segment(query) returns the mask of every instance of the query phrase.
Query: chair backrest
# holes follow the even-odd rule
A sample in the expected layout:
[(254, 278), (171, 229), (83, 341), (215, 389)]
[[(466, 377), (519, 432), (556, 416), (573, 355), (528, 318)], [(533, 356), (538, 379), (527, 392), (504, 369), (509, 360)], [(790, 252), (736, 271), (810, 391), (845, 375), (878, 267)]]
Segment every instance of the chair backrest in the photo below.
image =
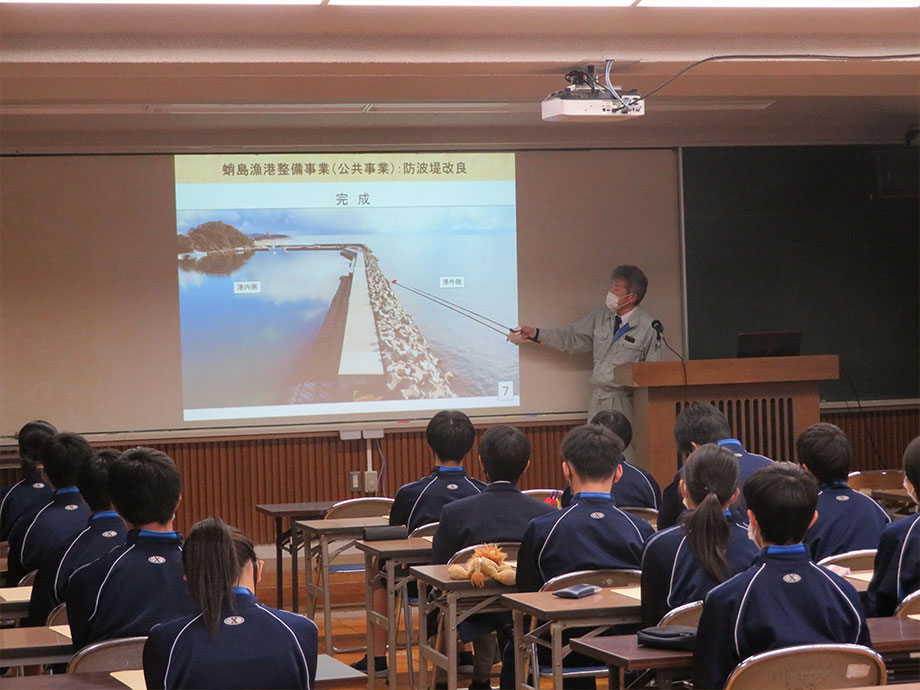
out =
[(36, 578), (37, 574), (37, 570), (33, 570), (22, 577), (19, 581), (17, 586), (22, 587), (28, 586), (32, 586)]
[(0, 558), (8, 557), (9, 551), (9, 541), (2, 541), (0, 544)]
[(664, 615), (658, 625), (660, 626), (671, 625), (681, 625), (693, 627), (698, 626), (703, 607), (703, 600), (693, 602), (674, 608)]
[[(478, 544), (463, 548), (453, 555), (448, 562), (448, 566), (458, 563), (464, 563), (472, 557), (476, 549), (486, 544)], [(506, 561), (516, 561), (521, 542), (496, 542), (495, 545), (499, 547), (506, 555)]]
[(558, 500), (561, 496), (563, 492), (556, 489), (530, 489), (522, 491), (522, 493), (542, 503), (545, 503), (546, 499), (555, 497)]
[(895, 612), (895, 616), (904, 617), (911, 615), (920, 615), (920, 590), (918, 590), (905, 597), (898, 606)]
[(557, 576), (549, 580), (542, 586), (540, 591), (556, 591), (577, 584), (590, 584), (605, 587), (625, 587), (638, 586), (641, 581), (641, 570), (624, 570), (600, 569), (598, 570), (590, 570), (578, 571)]
[(61, 603), (56, 606), (47, 617), (45, 625), (50, 627), (56, 625), (64, 625), (69, 623), (67, 612), (66, 603)]
[(73, 656), (67, 668), (67, 673), (86, 672), (108, 672), (139, 669), (143, 668), (143, 648), (147, 638), (142, 636), (104, 641), (89, 645)]
[(826, 557), (817, 563), (822, 566), (834, 565), (846, 567), (853, 571), (862, 571), (873, 570), (876, 553), (876, 549), (866, 549), (853, 551)]
[(419, 526), (409, 534), (410, 538), (433, 536), (437, 530), (440, 522), (432, 522)]
[(392, 498), (376, 497), (361, 497), (346, 500), (335, 503), (325, 515), (323, 519), (331, 519), (365, 517), (383, 517), (388, 516), (393, 502)]
[(811, 690), (882, 685), (887, 681), (887, 670), (881, 656), (867, 647), (849, 644), (821, 644), (796, 646), (767, 652), (749, 657), (734, 669), (726, 682), (725, 690), (749, 690), (765, 688), (794, 689), (807, 688)]
[(628, 513), (637, 518), (644, 520), (650, 524), (653, 528), (657, 530), (658, 510), (646, 507), (621, 507), (620, 509)]
[(903, 470), (891, 469), (887, 470), (877, 470), (857, 471), (851, 472), (848, 476), (847, 483), (849, 487), (857, 491), (876, 489), (897, 489), (902, 488), (903, 482), (905, 475)]

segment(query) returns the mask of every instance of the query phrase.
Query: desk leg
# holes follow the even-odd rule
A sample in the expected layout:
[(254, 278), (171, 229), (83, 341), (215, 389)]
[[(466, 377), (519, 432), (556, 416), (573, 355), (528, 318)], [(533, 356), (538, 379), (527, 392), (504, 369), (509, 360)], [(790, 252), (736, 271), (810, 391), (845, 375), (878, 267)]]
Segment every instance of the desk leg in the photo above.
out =
[[(367, 670), (368, 690), (374, 690), (376, 682), (375, 671), (374, 641), (375, 623), (375, 619), (373, 607), (373, 581), (372, 568), (374, 559), (371, 553), (365, 553), (365, 583), (366, 587), (365, 598), (366, 609), (367, 643)], [(390, 686), (395, 688), (395, 684)]]
[(526, 662), (525, 643), (523, 638), (524, 632), (524, 613), (517, 609), (512, 609), (513, 625), (513, 634), (515, 673), (515, 687), (519, 690), (525, 687), (526, 679)]
[[(386, 589), (388, 622), (387, 626), (388, 636), (388, 674), (389, 687), (395, 689), (397, 685), (396, 673), (397, 659), (397, 642), (398, 614), (395, 587), (396, 572), (399, 565), (394, 561), (390, 561), (386, 566)], [(372, 656), (373, 640), (371, 639), (368, 645), (368, 657)]]
[(418, 681), (414, 690), (427, 690), (428, 686), (428, 682), (427, 671), (428, 667), (426, 655), (429, 637), (428, 628), (428, 586), (420, 580), (418, 580), (419, 611), (418, 615), (419, 639), (418, 643), (419, 661), (419, 666)]
[(624, 679), (625, 672), (623, 668), (615, 666), (608, 666), (608, 687), (612, 690), (619, 690), (625, 687), (625, 677)]
[(320, 547), (321, 569), (323, 602), (324, 616), (324, 632), (326, 653), (332, 655), (335, 653), (333, 642), (332, 628), (331, 599), (329, 561), (329, 539), (324, 533), (320, 537)]
[(457, 603), (460, 596), (455, 592), (448, 592), (447, 596), (448, 610), (447, 619), (445, 623), (445, 639), (447, 659), (447, 686), (448, 690), (457, 690)]
[[(551, 649), (552, 653), (551, 657), (553, 680), (553, 688), (562, 688), (563, 670), (562, 639), (562, 633), (565, 627), (563, 623), (556, 622), (552, 622), (550, 626), (551, 642)], [(536, 678), (534, 685), (537, 685)]]
[(299, 550), (298, 546), (301, 539), (301, 529), (295, 525), (294, 517), (290, 519), (291, 545), (291, 550), (292, 562), (291, 566), (292, 572), (292, 611), (298, 614), (299, 610), (298, 592), (299, 586)]
[(283, 595), (283, 518), (276, 516), (275, 521), (276, 551), (276, 573), (277, 595), (277, 609), (283, 609), (284, 598)]

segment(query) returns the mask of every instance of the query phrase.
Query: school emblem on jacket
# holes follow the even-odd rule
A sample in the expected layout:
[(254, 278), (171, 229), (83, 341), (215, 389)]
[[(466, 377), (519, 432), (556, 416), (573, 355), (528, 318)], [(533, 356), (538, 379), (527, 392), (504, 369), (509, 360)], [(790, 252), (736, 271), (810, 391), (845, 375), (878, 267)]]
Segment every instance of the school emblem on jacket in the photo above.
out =
[(151, 556), (146, 560), (153, 564), (162, 564), (166, 563), (166, 558), (162, 556), (158, 555), (153, 555), (155, 556)]
[(788, 573), (782, 577), (784, 582), (789, 583), (796, 583), (801, 581), (802, 577), (796, 573)]
[(74, 504), (69, 504), (64, 507), (66, 511), (71, 511), (76, 510), (78, 509), (78, 505)]
[(590, 513), (590, 518), (597, 520), (603, 519), (606, 515), (602, 512), (594, 512)]
[(838, 495), (836, 498), (837, 501), (847, 501), (851, 498), (847, 495)]
[(224, 625), (235, 626), (244, 623), (245, 619), (241, 616), (229, 616), (223, 620)]
[(109, 530), (102, 533), (102, 537), (109, 538), (115, 537), (118, 533), (113, 530)]
[(45, 488), (45, 484), (41, 482), (37, 482), (32, 484), (32, 488), (39, 489)]
[(458, 485), (454, 483), (450, 483), (445, 487), (449, 490), (456, 490), (460, 487)]

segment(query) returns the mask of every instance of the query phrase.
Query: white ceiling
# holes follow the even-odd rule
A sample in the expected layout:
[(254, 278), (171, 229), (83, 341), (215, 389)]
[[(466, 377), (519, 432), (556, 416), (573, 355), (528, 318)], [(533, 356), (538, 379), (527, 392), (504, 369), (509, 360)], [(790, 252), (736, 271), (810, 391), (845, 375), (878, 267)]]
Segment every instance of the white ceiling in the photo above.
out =
[(701, 64), (647, 100), (647, 116), (625, 122), (592, 124), (542, 123), (538, 104), (547, 94), (565, 87), (562, 75), (572, 67), (614, 58), (614, 84), (646, 93), (695, 60), (718, 54), (810, 53), (860, 55), (920, 53), (920, 10), (757, 10), (629, 8), (587, 9), (298, 7), (294, 6), (0, 5), (0, 149), (3, 153), (220, 150), (584, 147), (786, 143), (897, 142), (920, 121), (920, 60), (874, 61), (747, 60)]

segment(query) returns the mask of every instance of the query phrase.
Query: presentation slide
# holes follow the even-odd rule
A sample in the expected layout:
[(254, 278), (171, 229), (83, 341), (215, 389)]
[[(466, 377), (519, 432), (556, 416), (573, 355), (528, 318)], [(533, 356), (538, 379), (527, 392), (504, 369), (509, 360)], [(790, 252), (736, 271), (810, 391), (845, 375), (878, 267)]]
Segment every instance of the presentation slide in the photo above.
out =
[(518, 348), (505, 340), (509, 329), (518, 323), (515, 155), (508, 153), (365, 154), (193, 155), (175, 157), (177, 242), (184, 420), (193, 421), (520, 406)]

